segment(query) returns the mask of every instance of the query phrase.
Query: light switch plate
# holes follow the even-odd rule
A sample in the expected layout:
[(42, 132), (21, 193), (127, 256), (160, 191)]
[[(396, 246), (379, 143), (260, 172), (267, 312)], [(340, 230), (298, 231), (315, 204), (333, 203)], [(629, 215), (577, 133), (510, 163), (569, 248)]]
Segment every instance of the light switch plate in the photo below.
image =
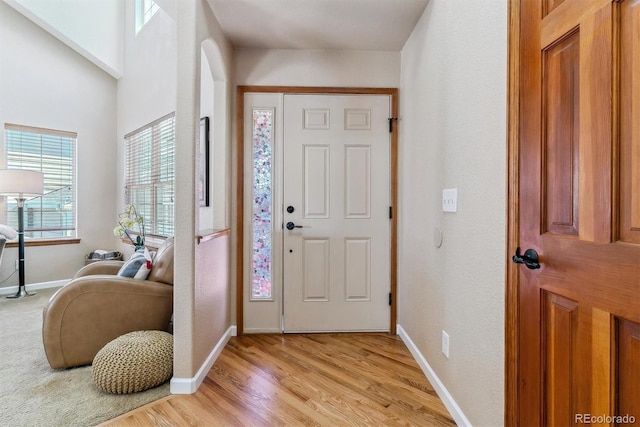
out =
[(443, 329), (442, 331), (442, 352), (448, 359), (449, 357), (449, 336)]
[(442, 208), (443, 212), (457, 212), (457, 188), (452, 189), (444, 189), (442, 192)]

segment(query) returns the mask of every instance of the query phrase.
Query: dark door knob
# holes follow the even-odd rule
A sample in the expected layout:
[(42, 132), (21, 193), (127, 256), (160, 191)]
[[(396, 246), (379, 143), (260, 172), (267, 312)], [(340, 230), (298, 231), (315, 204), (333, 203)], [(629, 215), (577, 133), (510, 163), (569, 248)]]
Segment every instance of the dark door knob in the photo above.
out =
[(287, 222), (286, 224), (286, 228), (289, 230), (293, 230), (295, 228), (302, 228), (302, 226), (298, 225), (296, 225), (292, 222)]
[(539, 257), (537, 252), (533, 249), (528, 249), (522, 254), (519, 252), (521, 251), (520, 247), (517, 247), (515, 255), (511, 258), (513, 262), (519, 264), (524, 264), (527, 268), (532, 269), (540, 269)]
[(290, 205), (290, 207), (289, 205), (286, 209), (286, 211), (289, 213), (293, 213), (295, 209), (294, 208), (294, 207)]

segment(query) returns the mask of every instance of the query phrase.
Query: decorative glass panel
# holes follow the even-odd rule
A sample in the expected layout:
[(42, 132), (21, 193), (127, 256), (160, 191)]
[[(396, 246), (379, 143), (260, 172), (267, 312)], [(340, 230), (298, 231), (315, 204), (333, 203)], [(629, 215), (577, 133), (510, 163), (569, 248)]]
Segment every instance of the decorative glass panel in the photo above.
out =
[(271, 238), (272, 228), (272, 156), (273, 134), (273, 110), (267, 109), (254, 109), (253, 114), (252, 156), (253, 162), (253, 179), (252, 183), (253, 189), (252, 214), (252, 262), (253, 268), (251, 294), (251, 299), (272, 299), (271, 264), (272, 242)]

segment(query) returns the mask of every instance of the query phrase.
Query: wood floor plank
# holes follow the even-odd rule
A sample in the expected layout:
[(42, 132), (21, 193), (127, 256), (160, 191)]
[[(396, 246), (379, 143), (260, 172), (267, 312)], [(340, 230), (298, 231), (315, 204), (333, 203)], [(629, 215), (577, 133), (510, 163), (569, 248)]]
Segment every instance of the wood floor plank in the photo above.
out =
[[(339, 395), (346, 405), (360, 406), (363, 404), (357, 399), (349, 396), (361, 397), (356, 393), (350, 393), (351, 390), (311, 370), (296, 368), (296, 364), (285, 361), (278, 354), (274, 355), (265, 352), (254, 347), (243, 349), (243, 356), (257, 368), (262, 369), (266, 366), (275, 367), (275, 370), (269, 369), (269, 373), (265, 373), (276, 380), (280, 386), (302, 401), (311, 402), (310, 406), (320, 412), (321, 406), (317, 403), (328, 401), (332, 396)], [(319, 419), (316, 414), (315, 418), (322, 425), (330, 425), (342, 420), (329, 418)], [(384, 409), (381, 406), (375, 409)]]
[(142, 407), (103, 424), (99, 427), (202, 426), (337, 426), (348, 425), (377, 426), (381, 425), (404, 426), (455, 426), (455, 423), (404, 344), (397, 336), (381, 333), (359, 333), (355, 334), (322, 334), (250, 335), (232, 338), (214, 364), (197, 392), (191, 395), (173, 395)]
[(235, 358), (231, 358), (221, 355), (218, 365), (236, 378), (234, 385), (242, 395), (250, 396), (251, 400), (247, 407), (269, 420), (270, 424), (277, 422), (286, 425), (312, 424), (312, 419), (304, 411), (298, 399), (284, 388), (278, 386), (276, 382), (270, 381), (269, 377), (257, 373), (253, 366), (245, 360)]
[[(338, 373), (333, 379), (338, 382), (342, 379), (347, 379), (344, 375), (339, 377), (341, 373), (365, 381), (367, 391), (376, 395), (382, 400), (378, 402), (386, 406), (394, 402), (401, 406), (414, 405), (419, 405), (418, 393), (422, 393), (425, 388), (433, 389), (429, 386), (414, 388), (381, 373), (383, 366), (367, 365), (354, 357), (336, 352), (334, 348), (327, 345), (319, 346), (309, 340), (296, 340), (287, 351), (300, 357), (308, 355), (320, 363), (325, 363), (326, 372)], [(441, 405), (439, 398), (433, 393), (427, 393), (420, 399), (425, 399), (437, 406)], [(427, 379), (420, 373), (426, 384), (428, 384)], [(443, 404), (440, 409), (445, 410)]]

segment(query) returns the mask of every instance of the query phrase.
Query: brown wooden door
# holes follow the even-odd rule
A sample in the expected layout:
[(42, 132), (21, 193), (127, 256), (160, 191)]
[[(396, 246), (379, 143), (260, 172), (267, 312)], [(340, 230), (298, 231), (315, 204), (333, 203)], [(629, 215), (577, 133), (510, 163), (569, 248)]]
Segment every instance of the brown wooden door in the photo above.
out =
[[(516, 123), (515, 174), (513, 189), (519, 193), (511, 199), (516, 209), (511, 246), (536, 249), (540, 256), (541, 267), (532, 271), (523, 265), (513, 266), (516, 297), (507, 309), (508, 322), (515, 318), (513, 351), (507, 348), (507, 412), (507, 424), (563, 426), (589, 424), (614, 425), (626, 415), (640, 424), (640, 0), (519, 0), (512, 3), (518, 12), (517, 59), (518, 94), (510, 107), (518, 106)], [(516, 361), (513, 371), (508, 366), (512, 357)]]

